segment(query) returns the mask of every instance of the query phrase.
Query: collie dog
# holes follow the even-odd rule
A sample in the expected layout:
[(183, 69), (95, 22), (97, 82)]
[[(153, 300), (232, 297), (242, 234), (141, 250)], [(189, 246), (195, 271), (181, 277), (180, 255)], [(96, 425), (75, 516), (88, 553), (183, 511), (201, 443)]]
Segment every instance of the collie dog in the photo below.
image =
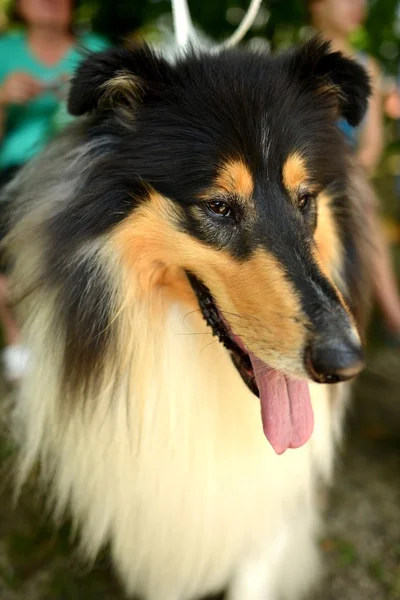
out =
[(241, 50), (191, 51), (168, 63), (147, 45), (113, 49), (87, 57), (70, 84), (69, 111), (78, 118), (41, 156), (28, 165), (6, 191), (15, 204), (8, 247), (12, 263), (13, 294), (18, 307), (24, 339), (32, 354), (29, 371), (21, 386), (15, 408), (15, 432), (20, 449), (18, 468), (20, 484), (37, 463), (57, 518), (67, 509), (79, 530), (82, 550), (90, 560), (106, 545), (128, 594), (151, 600), (190, 600), (226, 589), (229, 600), (268, 600), (301, 598), (318, 573), (319, 487), (330, 478), (334, 453), (349, 380), (361, 370), (368, 276), (368, 221), (363, 210), (362, 185), (354, 185), (355, 166), (336, 122), (340, 117), (359, 124), (367, 107), (370, 85), (363, 67), (315, 39), (275, 57)]

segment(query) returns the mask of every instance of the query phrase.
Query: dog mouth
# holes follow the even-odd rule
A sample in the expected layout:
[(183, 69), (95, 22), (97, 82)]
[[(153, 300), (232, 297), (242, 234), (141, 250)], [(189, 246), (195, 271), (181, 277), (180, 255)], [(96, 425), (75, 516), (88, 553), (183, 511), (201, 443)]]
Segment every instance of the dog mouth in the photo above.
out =
[(264, 433), (277, 454), (281, 454), (289, 448), (297, 448), (306, 443), (312, 434), (314, 421), (307, 381), (290, 377), (266, 364), (251, 351), (247, 349), (239, 336), (234, 333), (218, 307), (211, 292), (205, 284), (192, 273), (187, 272), (188, 279), (195, 293), (204, 319), (220, 342), (230, 354), (234, 365), (248, 389), (260, 399), (262, 420)]
[(195, 276), (189, 273), (188, 276), (191, 285), (195, 292), (203, 317), (212, 330), (213, 335), (217, 337), (221, 343), (228, 351), (235, 366), (243, 381), (253, 394), (259, 397), (260, 393), (255, 378), (254, 369), (249, 354), (237, 344), (235, 337), (231, 332), (221, 314), (213, 298), (209, 289)]

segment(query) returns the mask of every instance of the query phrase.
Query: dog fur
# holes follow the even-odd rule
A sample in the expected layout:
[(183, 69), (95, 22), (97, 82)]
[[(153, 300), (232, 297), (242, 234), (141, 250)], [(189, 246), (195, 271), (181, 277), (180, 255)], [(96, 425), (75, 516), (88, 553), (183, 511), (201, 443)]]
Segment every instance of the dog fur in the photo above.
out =
[[(211, 291), (229, 322), (267, 363), (291, 375), (310, 378), (303, 361), (305, 340), (314, 327), (328, 336), (342, 321), (363, 336), (368, 292), (368, 228), (350, 154), (334, 121), (341, 115), (356, 125), (366, 110), (369, 85), (363, 68), (315, 39), (299, 48), (275, 57), (235, 50), (212, 53), (190, 53), (171, 65), (145, 46), (111, 50), (89, 57), (77, 72), (70, 91), (69, 109), (79, 117), (40, 157), (27, 166), (6, 191), (16, 206), (7, 243), (12, 265), (13, 293), (22, 323), (23, 339), (32, 352), (30, 369), (21, 386), (15, 411), (15, 432), (20, 450), (18, 473), (21, 486), (37, 462), (57, 519), (68, 510), (81, 534), (82, 551), (91, 560), (107, 544), (126, 592), (150, 600), (194, 600), (226, 588), (229, 600), (298, 600), (308, 591), (320, 572), (317, 542), (320, 531), (319, 487), (330, 481), (349, 385), (310, 384), (315, 423), (313, 436), (304, 446), (277, 456), (263, 434), (259, 401), (247, 388), (222, 344), (212, 336), (187, 275), (193, 272)], [(226, 205), (240, 215), (234, 223), (209, 211), (227, 211)], [(299, 209), (303, 186), (307, 186), (307, 214)]]

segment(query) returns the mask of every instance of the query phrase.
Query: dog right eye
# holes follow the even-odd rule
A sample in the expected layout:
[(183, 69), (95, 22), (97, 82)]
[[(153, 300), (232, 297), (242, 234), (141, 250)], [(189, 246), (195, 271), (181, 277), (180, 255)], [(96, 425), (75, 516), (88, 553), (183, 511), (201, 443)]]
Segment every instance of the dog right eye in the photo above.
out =
[(217, 201), (208, 202), (207, 205), (208, 210), (219, 217), (229, 217), (233, 216), (233, 211), (229, 204), (223, 201)]

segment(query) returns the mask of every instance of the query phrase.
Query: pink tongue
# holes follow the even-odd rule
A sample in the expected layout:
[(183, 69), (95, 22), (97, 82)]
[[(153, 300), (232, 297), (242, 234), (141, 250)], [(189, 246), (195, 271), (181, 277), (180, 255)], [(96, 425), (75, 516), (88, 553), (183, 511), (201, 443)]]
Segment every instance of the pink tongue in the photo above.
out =
[(262, 417), (264, 433), (277, 454), (282, 454), (289, 448), (298, 448), (307, 442), (313, 432), (314, 420), (309, 391), (307, 381), (292, 379), (269, 367), (254, 355), (249, 353), (260, 395)]

